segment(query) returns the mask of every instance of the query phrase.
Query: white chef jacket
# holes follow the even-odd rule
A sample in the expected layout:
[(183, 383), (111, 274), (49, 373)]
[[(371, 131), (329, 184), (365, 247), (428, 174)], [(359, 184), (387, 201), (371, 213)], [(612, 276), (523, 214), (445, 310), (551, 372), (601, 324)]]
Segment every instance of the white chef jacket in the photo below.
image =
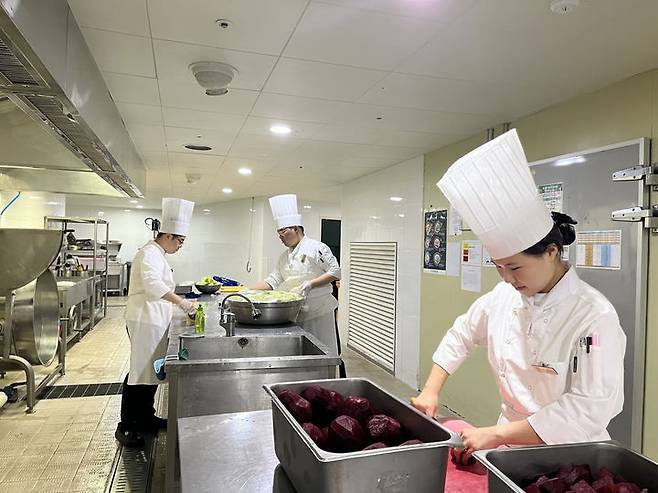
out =
[(125, 315), (131, 346), (130, 367), (128, 381), (129, 385), (142, 384), (155, 384), (164, 383), (157, 379), (152, 364), (157, 359), (165, 356), (168, 338), (168, 328), (172, 318), (173, 306), (171, 302), (161, 299), (164, 294), (174, 290), (175, 286), (172, 271), (165, 257), (165, 250), (153, 240), (140, 249), (133, 260), (130, 283)]
[[(341, 274), (340, 267), (336, 259), (327, 245), (319, 241), (304, 236), (295, 248), (289, 248), (280, 255), (276, 267), (264, 281), (274, 289), (289, 291), (299, 286), (305, 281), (309, 281), (327, 273), (340, 280)], [(313, 334), (336, 353), (337, 349), (335, 322), (333, 314), (338, 305), (337, 301), (332, 295), (332, 287), (330, 283), (313, 289), (308, 293), (306, 301), (297, 320), (303, 328)]]
[[(508, 283), (501, 282), (490, 292), (479, 298), (463, 316), (459, 316), (434, 353), (433, 361), (452, 375), (475, 346), (487, 346), (489, 364), (497, 381), (502, 402), (499, 423), (526, 419), (545, 444), (569, 443), (610, 439), (606, 428), (611, 419), (621, 412), (623, 405), (624, 358), (626, 339), (614, 307), (601, 293), (580, 279), (572, 266), (549, 293), (528, 298), (522, 295)], [(587, 352), (587, 336), (591, 344)]]

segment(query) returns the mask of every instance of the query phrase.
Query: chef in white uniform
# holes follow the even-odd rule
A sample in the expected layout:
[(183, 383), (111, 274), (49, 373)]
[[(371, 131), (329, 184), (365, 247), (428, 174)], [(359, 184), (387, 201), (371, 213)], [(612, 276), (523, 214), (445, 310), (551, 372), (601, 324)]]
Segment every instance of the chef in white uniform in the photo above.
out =
[(175, 284), (171, 268), (166, 259), (166, 254), (176, 253), (182, 246), (188, 233), (194, 206), (193, 202), (175, 198), (162, 198), (162, 219), (159, 232), (154, 240), (149, 242), (140, 249), (133, 260), (129, 290), (125, 314), (126, 324), (131, 344), (129, 373), (124, 381), (121, 408), (121, 421), (118, 425), (115, 436), (119, 442), (126, 446), (141, 446), (144, 442), (142, 433), (150, 433), (167, 427), (166, 419), (155, 416), (154, 401), (157, 384), (162, 383), (156, 377), (153, 365), (155, 360), (164, 357), (168, 340), (168, 328), (172, 319), (173, 307), (177, 306), (187, 314), (194, 309), (194, 304), (174, 293)]
[(255, 285), (257, 289), (270, 289), (296, 292), (304, 296), (306, 300), (297, 320), (304, 329), (311, 333), (327, 346), (335, 354), (339, 354), (340, 350), (335, 318), (335, 311), (338, 305), (337, 301), (332, 294), (332, 282), (340, 279), (341, 273), (338, 262), (327, 245), (321, 242), (305, 236), (302, 218), (298, 212), (296, 196), (292, 194), (273, 196), (269, 200), (274, 219), (277, 224), (277, 232), (281, 241), (287, 248), (279, 257), (276, 267), (265, 280)]
[(606, 426), (623, 408), (623, 367), (626, 339), (614, 307), (601, 293), (580, 279), (575, 269), (562, 259), (563, 247), (575, 241), (574, 220), (565, 214), (549, 213), (539, 196), (516, 131), (512, 130), (474, 150), (452, 165), (437, 185), (489, 251), (503, 280), (490, 292), (476, 300), (466, 313), (457, 318), (434, 353), (432, 371), (420, 395), (412, 401), (417, 408), (431, 416), (436, 414), (440, 389), (476, 346), (485, 346), (502, 401), (500, 416), (496, 425), (465, 430), (461, 433), (466, 456), (476, 450), (508, 445), (556, 444), (610, 439)]

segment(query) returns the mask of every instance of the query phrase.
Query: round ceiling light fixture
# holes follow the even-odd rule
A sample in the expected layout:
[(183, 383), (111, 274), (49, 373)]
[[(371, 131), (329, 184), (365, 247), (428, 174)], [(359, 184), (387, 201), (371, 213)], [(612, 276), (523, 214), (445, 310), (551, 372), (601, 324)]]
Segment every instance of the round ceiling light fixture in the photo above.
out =
[(232, 189), (227, 187), (228, 188), (223, 188), (222, 191), (223, 193), (228, 194), (232, 193), (233, 191)]
[(270, 129), (271, 132), (277, 135), (286, 135), (290, 134), (292, 130), (289, 126), (280, 124), (276, 124), (271, 126)]
[(572, 12), (579, 6), (580, 0), (551, 0), (550, 4), (550, 8), (553, 13), (560, 15), (564, 15), (568, 14)]
[(228, 93), (228, 87), (238, 72), (236, 68), (226, 63), (208, 61), (210, 62), (198, 62), (192, 63), (189, 67), (197, 82), (205, 91), (206, 95), (213, 96), (220, 96)]
[(243, 167), (238, 169), (239, 174), (246, 176), (248, 176), (252, 174), (252, 170), (249, 168)]

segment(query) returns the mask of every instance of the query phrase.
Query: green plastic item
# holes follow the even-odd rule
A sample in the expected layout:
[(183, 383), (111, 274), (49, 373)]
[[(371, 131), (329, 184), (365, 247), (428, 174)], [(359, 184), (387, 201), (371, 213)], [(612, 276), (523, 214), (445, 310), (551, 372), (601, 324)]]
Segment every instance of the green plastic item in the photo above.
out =
[(195, 319), (195, 333), (200, 334), (204, 334), (205, 330), (204, 309), (202, 305), (198, 305), (196, 312)]

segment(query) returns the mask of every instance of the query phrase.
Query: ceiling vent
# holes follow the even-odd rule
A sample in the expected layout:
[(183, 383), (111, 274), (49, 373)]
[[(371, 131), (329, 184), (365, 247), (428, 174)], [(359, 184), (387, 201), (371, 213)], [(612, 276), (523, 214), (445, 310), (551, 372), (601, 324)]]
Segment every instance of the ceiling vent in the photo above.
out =
[(550, 4), (550, 8), (553, 13), (561, 15), (565, 15), (571, 13), (579, 6), (580, 0), (551, 0)]
[(185, 174), (186, 180), (186, 182), (191, 185), (193, 185), (197, 183), (201, 180), (201, 176), (200, 174), (192, 173), (187, 173)]
[(228, 93), (228, 87), (231, 83), (238, 72), (233, 66), (219, 62), (195, 62), (189, 66), (198, 84), (204, 89), (206, 94), (210, 96), (220, 96)]

